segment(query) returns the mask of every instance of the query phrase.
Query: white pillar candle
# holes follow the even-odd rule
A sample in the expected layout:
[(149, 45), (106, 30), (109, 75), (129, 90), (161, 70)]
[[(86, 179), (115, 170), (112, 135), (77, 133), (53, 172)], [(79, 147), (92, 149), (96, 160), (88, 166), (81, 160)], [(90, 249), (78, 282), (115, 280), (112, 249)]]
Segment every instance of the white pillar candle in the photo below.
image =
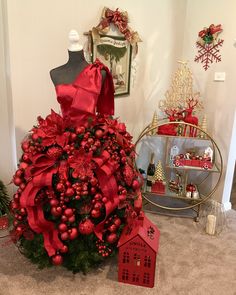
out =
[(191, 198), (191, 192), (189, 191), (186, 192), (186, 197), (189, 198)]
[(193, 199), (198, 199), (199, 198), (199, 194), (198, 191), (194, 191), (193, 194)]
[(214, 215), (208, 215), (207, 217), (206, 232), (206, 233), (210, 235), (214, 235), (215, 234), (216, 226), (216, 216)]

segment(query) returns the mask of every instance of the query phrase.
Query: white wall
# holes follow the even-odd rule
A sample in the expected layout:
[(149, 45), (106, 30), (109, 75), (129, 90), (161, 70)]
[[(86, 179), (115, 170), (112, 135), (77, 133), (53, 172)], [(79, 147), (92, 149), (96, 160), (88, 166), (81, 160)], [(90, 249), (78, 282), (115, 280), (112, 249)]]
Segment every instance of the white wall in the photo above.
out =
[[(235, 19), (236, 4), (235, 0), (220, 1), (212, 0), (200, 0), (196, 1), (188, 0), (187, 5), (183, 56), (190, 61), (190, 66), (194, 74), (195, 82), (201, 93), (204, 100), (205, 107), (205, 111), (208, 117), (209, 127), (210, 132), (220, 148), (222, 153), (224, 164), (223, 178), (217, 191), (214, 198), (220, 201), (228, 202), (229, 195), (223, 196), (223, 189), (228, 159), (234, 119), (234, 114), (236, 107), (235, 87), (236, 75), (236, 50), (233, 44), (236, 37), (236, 17)], [(223, 47), (220, 50), (223, 60), (219, 63), (215, 63), (206, 71), (203, 70), (202, 65), (194, 62), (194, 58), (197, 51), (195, 45), (199, 31), (204, 27), (208, 26), (211, 24), (222, 24), (223, 28), (223, 32), (219, 35), (224, 41)], [(226, 72), (226, 78), (225, 82), (213, 82), (215, 72)], [(231, 187), (230, 176), (224, 186)]]
[(139, 46), (139, 52), (137, 58), (138, 67), (135, 85), (131, 90), (130, 96), (116, 99), (116, 114), (121, 120), (126, 122), (129, 131), (136, 137), (145, 125), (150, 122), (155, 108), (158, 109), (158, 100), (162, 98), (169, 85), (171, 75), (177, 65), (176, 60), (181, 56), (182, 50), (186, 0), (152, 0), (148, 1), (140, 0), (89, 0), (85, 1), (73, 0), (54, 0), (46, 1), (26, 0), (22, 1), (14, 0), (6, 0), (8, 7), (8, 16), (10, 49), (13, 108), (16, 133), (17, 147), (19, 152), (20, 142), (25, 134), (36, 121), (38, 115), (46, 116), (52, 107), (55, 111), (59, 110), (53, 86), (49, 76), (49, 70), (67, 62), (68, 31), (74, 27), (81, 35), (99, 23), (102, 10), (104, 6), (114, 9), (118, 7), (123, 10), (127, 10), (129, 15), (131, 28), (138, 31), (143, 41)]
[(4, 183), (7, 187), (9, 193), (12, 193), (12, 188), (9, 184), (12, 178), (13, 172), (15, 169), (15, 164), (16, 160), (15, 153), (15, 141), (13, 120), (12, 111), (12, 105), (10, 85), (9, 58), (7, 50), (7, 45), (8, 41), (6, 37), (7, 33), (6, 20), (6, 16), (4, 7), (0, 1), (0, 66), (0, 129), (0, 138), (1, 142), (0, 147), (0, 178)]

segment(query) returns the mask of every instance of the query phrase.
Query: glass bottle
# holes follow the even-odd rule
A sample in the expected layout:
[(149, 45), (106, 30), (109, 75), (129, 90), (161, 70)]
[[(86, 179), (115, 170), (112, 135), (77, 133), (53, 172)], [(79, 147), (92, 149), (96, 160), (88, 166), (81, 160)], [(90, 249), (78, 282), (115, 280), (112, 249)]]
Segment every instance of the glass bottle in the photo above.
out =
[(147, 179), (146, 188), (147, 192), (151, 192), (152, 183), (154, 174), (155, 174), (155, 168), (154, 157), (154, 153), (151, 153), (151, 157), (147, 170)]

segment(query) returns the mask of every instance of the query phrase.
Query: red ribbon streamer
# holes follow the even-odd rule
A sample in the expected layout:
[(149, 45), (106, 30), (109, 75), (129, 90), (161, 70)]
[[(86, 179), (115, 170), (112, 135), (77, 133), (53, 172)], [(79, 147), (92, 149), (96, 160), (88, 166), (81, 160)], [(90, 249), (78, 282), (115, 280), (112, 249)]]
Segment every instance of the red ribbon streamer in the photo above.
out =
[(53, 174), (57, 173), (58, 169), (53, 167), (51, 162), (47, 162), (41, 161), (34, 167), (36, 170), (35, 174), (30, 182), (29, 181), (21, 195), (20, 201), (20, 205), (26, 209), (28, 214), (28, 222), (32, 230), (38, 233), (42, 233), (44, 238), (44, 246), (49, 256), (55, 255), (57, 250), (62, 249), (63, 244), (58, 237), (58, 231), (54, 227), (54, 223), (46, 220), (44, 216), (42, 205), (35, 204), (35, 198), (40, 189), (46, 186), (51, 188), (52, 184), (52, 178)]
[(95, 228), (94, 232), (99, 239), (102, 240), (102, 231), (104, 227), (105, 222), (110, 213), (119, 205), (119, 201), (117, 183), (115, 178), (113, 174), (119, 168), (119, 164), (111, 159), (110, 155), (107, 151), (103, 151), (100, 157), (94, 158), (93, 159), (98, 166), (95, 172), (99, 181), (100, 186), (104, 196), (109, 200), (105, 203), (106, 215), (103, 221), (98, 224)]

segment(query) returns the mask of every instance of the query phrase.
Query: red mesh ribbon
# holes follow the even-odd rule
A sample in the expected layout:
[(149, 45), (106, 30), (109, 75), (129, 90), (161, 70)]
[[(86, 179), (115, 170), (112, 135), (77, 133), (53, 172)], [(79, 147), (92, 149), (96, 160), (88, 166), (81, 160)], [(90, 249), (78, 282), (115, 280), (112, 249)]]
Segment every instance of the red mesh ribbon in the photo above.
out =
[(110, 155), (107, 151), (103, 151), (100, 157), (94, 158), (93, 157), (93, 161), (97, 164), (97, 169), (95, 170), (103, 195), (109, 200), (105, 203), (106, 215), (103, 221), (98, 224), (95, 228), (94, 232), (99, 239), (102, 240), (102, 232), (104, 225), (105, 222), (110, 213), (119, 205), (119, 201), (117, 183), (114, 175), (113, 175), (115, 171), (119, 168), (119, 164), (111, 159)]

